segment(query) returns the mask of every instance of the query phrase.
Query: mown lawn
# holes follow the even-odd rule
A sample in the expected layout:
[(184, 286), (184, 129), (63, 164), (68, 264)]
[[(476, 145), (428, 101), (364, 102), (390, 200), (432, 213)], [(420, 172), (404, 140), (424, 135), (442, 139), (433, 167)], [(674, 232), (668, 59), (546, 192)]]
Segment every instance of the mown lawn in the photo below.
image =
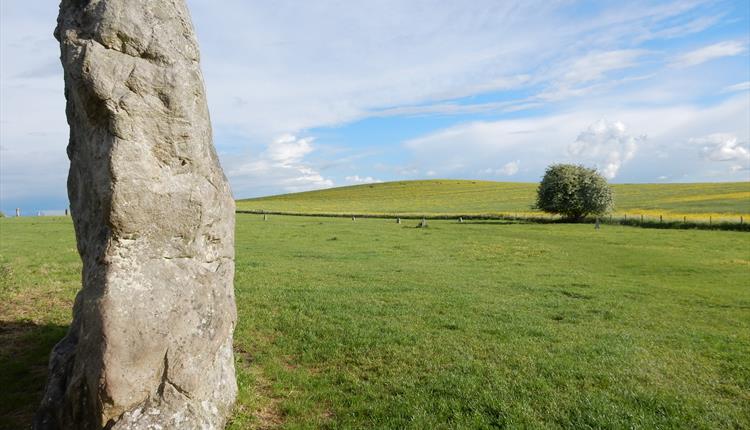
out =
[[(480, 214), (511, 213), (526, 214), (533, 213), (532, 208), (538, 183), (511, 183), (469, 180), (440, 180), (403, 181), (361, 185), (243, 200), (238, 201), (238, 209), (312, 213), (322, 213), (421, 214)], [(616, 184), (612, 186), (615, 198), (615, 216), (630, 215), (657, 218), (661, 215), (670, 219), (680, 219), (686, 217), (695, 221), (710, 217), (735, 222), (739, 221), (739, 215), (750, 219), (750, 182), (728, 183), (660, 184)]]
[[(258, 215), (238, 215), (236, 288), (239, 322), (235, 335), (240, 396), (231, 429), (264, 428), (750, 428), (750, 235), (741, 232), (643, 229), (608, 225), (597, 231), (590, 225), (430, 221), (428, 229), (414, 229), (415, 221), (365, 220), (271, 216), (265, 223)], [(0, 385), (0, 428), (24, 428), (39, 399), (47, 353), (67, 325), (80, 271), (70, 220), (62, 218), (0, 219)]]

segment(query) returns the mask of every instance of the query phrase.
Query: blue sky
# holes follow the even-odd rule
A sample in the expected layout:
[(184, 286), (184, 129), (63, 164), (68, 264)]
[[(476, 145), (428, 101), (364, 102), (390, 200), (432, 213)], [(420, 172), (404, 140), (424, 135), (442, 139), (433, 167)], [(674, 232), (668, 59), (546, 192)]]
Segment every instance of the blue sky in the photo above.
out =
[[(505, 181), (538, 181), (548, 163), (575, 162), (596, 167), (614, 182), (677, 182), (750, 180), (750, 4), (746, 1), (609, 2), (541, 1), (496, 1), (448, 2), (435, 0), (327, 1), (298, 1), (188, 0), (202, 51), (202, 62), (217, 149), (237, 198), (379, 181), (428, 178), (469, 178)], [(67, 141), (62, 77), (57, 44), (52, 35), (58, 7), (55, 0), (3, 0), (0, 4), (0, 209), (8, 213), (21, 206), (27, 214), (66, 207)]]

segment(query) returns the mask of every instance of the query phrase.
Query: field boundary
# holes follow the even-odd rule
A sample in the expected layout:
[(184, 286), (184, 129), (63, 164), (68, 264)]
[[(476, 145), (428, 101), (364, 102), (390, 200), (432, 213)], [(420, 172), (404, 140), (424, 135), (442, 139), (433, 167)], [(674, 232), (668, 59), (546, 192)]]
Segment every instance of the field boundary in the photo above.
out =
[[(391, 213), (319, 212), (275, 211), (259, 210), (236, 210), (237, 214), (272, 215), (284, 216), (317, 217), (378, 219), (439, 220), (480, 220), (517, 221), (535, 223), (571, 223), (559, 216), (544, 214), (535, 215), (514, 213), (470, 214), (458, 214), (454, 213), (444, 214)], [(640, 215), (619, 214), (599, 217), (599, 224), (620, 225), (646, 228), (677, 229), (724, 230), (750, 232), (750, 227), (742, 217), (740, 222), (721, 220), (706, 222), (670, 219), (647, 217)], [(596, 224), (596, 217), (588, 217), (580, 223)]]

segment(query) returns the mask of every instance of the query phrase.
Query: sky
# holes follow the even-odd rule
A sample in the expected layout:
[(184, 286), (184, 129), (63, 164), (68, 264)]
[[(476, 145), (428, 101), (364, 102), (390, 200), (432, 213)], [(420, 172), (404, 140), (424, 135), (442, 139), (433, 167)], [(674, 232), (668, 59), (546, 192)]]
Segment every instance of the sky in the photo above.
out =
[[(188, 0), (199, 42), (215, 144), (236, 199), (380, 181), (441, 178), (536, 182), (550, 163), (577, 163), (595, 167), (613, 183), (750, 181), (750, 1), (545, 1), (339, 0), (296, 1)], [(69, 162), (65, 152), (68, 136), (58, 44), (53, 37), (58, 2), (54, 0), (0, 0), (0, 210), (11, 215), (18, 206), (27, 214), (67, 207), (66, 179)]]

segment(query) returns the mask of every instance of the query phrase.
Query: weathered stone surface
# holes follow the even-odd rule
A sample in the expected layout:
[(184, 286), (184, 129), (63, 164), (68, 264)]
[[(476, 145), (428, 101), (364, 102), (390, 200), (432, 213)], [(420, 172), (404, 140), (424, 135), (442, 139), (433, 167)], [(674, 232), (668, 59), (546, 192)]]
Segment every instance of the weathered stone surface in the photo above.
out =
[(51, 353), (49, 382), (34, 424), (37, 429), (218, 429), (224, 426), (237, 393), (231, 340), (236, 318), (233, 288), (234, 260), (234, 201), (214, 150), (196, 39), (184, 0), (62, 0), (55, 36), (60, 40), (70, 132), (68, 189), (79, 252), (83, 261), (83, 286), (76, 299), (70, 331)]

